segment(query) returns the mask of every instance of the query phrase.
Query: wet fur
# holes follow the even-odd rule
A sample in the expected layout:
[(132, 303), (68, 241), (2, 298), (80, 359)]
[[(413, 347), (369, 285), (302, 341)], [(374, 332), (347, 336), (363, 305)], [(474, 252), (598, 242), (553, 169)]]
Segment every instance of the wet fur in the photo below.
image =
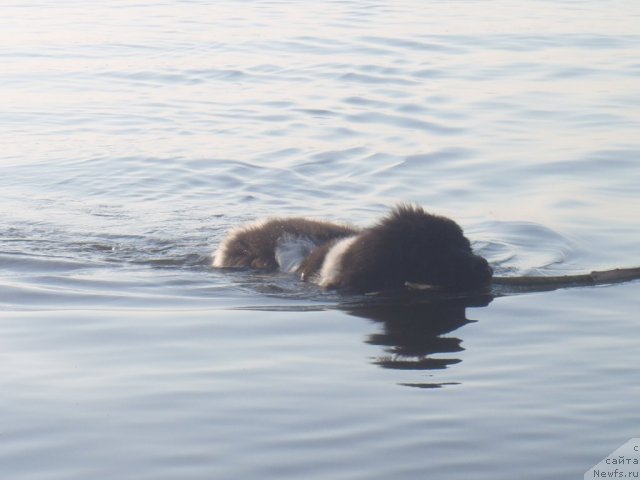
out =
[(214, 255), (214, 267), (248, 267), (264, 270), (277, 270), (279, 265), (276, 259), (276, 250), (280, 241), (287, 235), (307, 238), (317, 247), (335, 239), (355, 234), (359, 231), (355, 227), (299, 218), (290, 218), (286, 219), (273, 219), (252, 223), (231, 231)]
[(408, 283), (428, 284), (442, 289), (459, 291), (478, 289), (489, 285), (492, 271), (485, 259), (473, 253), (469, 241), (455, 222), (445, 217), (429, 214), (419, 207), (400, 204), (376, 225), (365, 229), (299, 218), (269, 220), (241, 227), (230, 233), (215, 253), (214, 267), (248, 267), (264, 270), (275, 270), (279, 268), (277, 253), (283, 242), (304, 240), (295, 245), (302, 257), (293, 270), (305, 281), (312, 281), (324, 287), (360, 292), (402, 289)]

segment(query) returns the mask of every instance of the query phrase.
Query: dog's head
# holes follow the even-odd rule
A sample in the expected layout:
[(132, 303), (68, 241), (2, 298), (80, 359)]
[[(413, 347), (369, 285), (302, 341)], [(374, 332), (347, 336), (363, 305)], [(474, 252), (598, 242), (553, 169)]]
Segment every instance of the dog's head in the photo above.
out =
[[(401, 288), (406, 285), (420, 285), (450, 291), (469, 291), (484, 288), (490, 283), (493, 271), (485, 259), (473, 253), (469, 240), (465, 237), (461, 228), (451, 219), (427, 213), (420, 207), (402, 205), (397, 207), (377, 225), (363, 232), (360, 243), (353, 245), (352, 254), (361, 260), (368, 259), (371, 269), (358, 275), (355, 271), (352, 279), (354, 284), (361, 283), (360, 290), (376, 290)], [(376, 277), (380, 282), (379, 286), (375, 284)], [(355, 264), (363, 264), (357, 260)]]

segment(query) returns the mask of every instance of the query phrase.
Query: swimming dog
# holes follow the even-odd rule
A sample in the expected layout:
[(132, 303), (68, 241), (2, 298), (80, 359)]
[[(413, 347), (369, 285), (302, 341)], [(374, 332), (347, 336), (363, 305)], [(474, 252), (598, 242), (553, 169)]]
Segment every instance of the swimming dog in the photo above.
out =
[(486, 260), (473, 252), (469, 241), (458, 224), (448, 218), (425, 212), (421, 207), (405, 204), (394, 207), (389, 214), (372, 227), (361, 229), (351, 226), (300, 218), (269, 219), (241, 226), (229, 232), (214, 254), (213, 266), (220, 268), (250, 268), (268, 271), (279, 270), (298, 274), (302, 280), (316, 283), (322, 287), (361, 293), (403, 289), (408, 285), (416, 284), (447, 291), (472, 291), (487, 287), (490, 283), (493, 271)]

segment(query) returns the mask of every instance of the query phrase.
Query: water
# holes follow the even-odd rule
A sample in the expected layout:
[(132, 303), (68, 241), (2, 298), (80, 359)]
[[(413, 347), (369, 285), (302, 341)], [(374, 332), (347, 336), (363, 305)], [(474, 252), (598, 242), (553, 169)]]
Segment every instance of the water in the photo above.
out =
[(638, 283), (533, 293), (459, 303), (340, 296), (282, 275), (220, 272), (210, 269), (211, 253), (229, 227), (268, 215), (305, 215), (368, 225), (398, 201), (411, 201), (456, 219), (498, 273), (551, 275), (639, 265), (640, 105), (640, 4), (629, 2), (520, 1), (392, 2), (375, 1), (144, 1), (68, 2), (17, 2), (0, 5), (0, 123), (0, 383), (0, 464), (5, 477), (15, 479), (395, 478), (544, 479), (575, 478), (639, 432)]

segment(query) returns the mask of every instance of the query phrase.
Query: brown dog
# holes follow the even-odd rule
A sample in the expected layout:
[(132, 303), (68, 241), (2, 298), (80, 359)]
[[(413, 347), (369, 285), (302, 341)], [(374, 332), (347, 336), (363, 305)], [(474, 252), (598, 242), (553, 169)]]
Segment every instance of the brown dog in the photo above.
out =
[(279, 270), (298, 273), (302, 280), (314, 282), (325, 288), (337, 288), (361, 293), (376, 291), (402, 289), (408, 284), (418, 284), (451, 291), (477, 290), (489, 285), (493, 272), (485, 259), (473, 253), (469, 241), (455, 222), (445, 217), (429, 214), (419, 207), (400, 204), (376, 225), (364, 229), (301, 218), (271, 219), (239, 227), (231, 231), (214, 254), (213, 267), (248, 267), (265, 270)]

